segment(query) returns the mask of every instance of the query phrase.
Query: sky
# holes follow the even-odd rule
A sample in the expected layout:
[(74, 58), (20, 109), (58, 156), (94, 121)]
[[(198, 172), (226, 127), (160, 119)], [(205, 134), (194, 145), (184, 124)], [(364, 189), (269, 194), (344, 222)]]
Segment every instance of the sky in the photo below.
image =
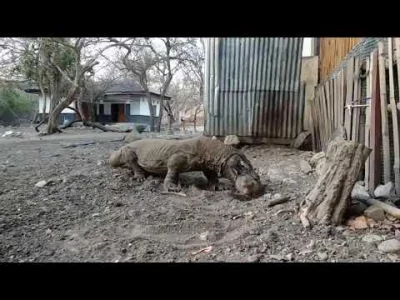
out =
[(311, 42), (312, 38), (304, 38), (303, 47), (303, 51), (302, 55), (303, 57), (306, 56), (311, 56)]

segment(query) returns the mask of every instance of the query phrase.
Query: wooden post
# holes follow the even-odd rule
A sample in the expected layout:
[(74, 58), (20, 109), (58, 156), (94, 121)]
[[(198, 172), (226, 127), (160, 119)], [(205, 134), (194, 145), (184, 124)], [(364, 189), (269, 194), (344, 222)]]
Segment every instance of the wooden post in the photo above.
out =
[[(353, 87), (354, 79), (353, 81), (354, 75), (354, 58), (349, 58), (347, 65), (347, 71), (346, 82), (347, 80), (346, 89), (346, 105), (350, 105), (352, 104), (353, 96)], [(346, 109), (345, 112), (345, 126), (348, 140), (351, 140), (351, 109)]]
[(338, 118), (338, 108), (339, 100), (338, 102), (339, 95), (338, 88), (339, 78), (339, 74), (337, 74), (333, 82), (334, 90), (334, 129), (335, 129), (339, 127)]
[(386, 69), (385, 67), (384, 46), (383, 42), (379, 42), (378, 46), (379, 54), (379, 70), (380, 92), (381, 111), (382, 123), (381, 127), (382, 131), (382, 143), (384, 163), (384, 184), (388, 183), (390, 180), (390, 169), (391, 171), (390, 162), (390, 143), (388, 123), (387, 101), (386, 84), (386, 75), (385, 73)]
[(346, 101), (345, 99), (346, 91), (346, 74), (344, 69), (343, 68), (340, 72), (340, 94), (341, 98), (340, 105), (340, 125), (343, 126), (344, 126), (345, 114), (344, 116), (345, 112), (344, 106)]
[(331, 121), (332, 117), (331, 106), (332, 98), (331, 100), (330, 85), (330, 80), (327, 80), (324, 85), (325, 87), (325, 99), (327, 115), (327, 122), (326, 122), (328, 130), (327, 140), (329, 139), (332, 133), (332, 128)]
[(327, 124), (328, 124), (327, 119), (329, 118), (328, 115), (326, 107), (326, 105), (325, 90), (324, 85), (321, 85), (320, 88), (320, 100), (322, 117), (322, 121), (324, 130), (323, 139), (321, 139), (322, 145), (323, 145), (327, 142), (329, 134), (329, 130)]
[(330, 89), (330, 98), (331, 116), (331, 120), (330, 118), (331, 124), (331, 129), (333, 133), (335, 129), (335, 90), (334, 79), (332, 79), (329, 81)]
[[(366, 104), (371, 106), (371, 102), (369, 98), (371, 97), (372, 67), (372, 63), (370, 63), (370, 59), (368, 57), (366, 60), (366, 70), (367, 74), (366, 79), (366, 97), (367, 99)], [(370, 135), (371, 113), (371, 108), (372, 107), (368, 106), (366, 107), (365, 130), (365, 139), (364, 143), (367, 147), (371, 148), (370, 145)], [(368, 191), (369, 188), (369, 183), (370, 161), (370, 157), (368, 157), (365, 164), (365, 175), (364, 180), (365, 186)]]
[(400, 154), (399, 139), (398, 114), (396, 104), (394, 89), (394, 85), (393, 62), (393, 39), (388, 37), (388, 43), (389, 65), (389, 83), (390, 103), (392, 119), (393, 129), (394, 154), (394, 163), (393, 167), (395, 178), (395, 186), (396, 194), (400, 196), (400, 163), (399, 158)]
[[(360, 82), (359, 78), (360, 62), (359, 58), (355, 59), (354, 67), (355, 73), (357, 76), (353, 78), (354, 82), (353, 99), (353, 104), (357, 105), (360, 104)], [(360, 107), (354, 107), (352, 110), (352, 126), (351, 140), (356, 141), (354, 142), (359, 142), (359, 129)]]
[(371, 114), (370, 139), (370, 148), (373, 150), (369, 158), (370, 162), (369, 169), (369, 191), (373, 192), (380, 182), (381, 170), (381, 162), (380, 147), (382, 139), (381, 123), (380, 100), (380, 83), (378, 61), (378, 50), (375, 50), (371, 55)]

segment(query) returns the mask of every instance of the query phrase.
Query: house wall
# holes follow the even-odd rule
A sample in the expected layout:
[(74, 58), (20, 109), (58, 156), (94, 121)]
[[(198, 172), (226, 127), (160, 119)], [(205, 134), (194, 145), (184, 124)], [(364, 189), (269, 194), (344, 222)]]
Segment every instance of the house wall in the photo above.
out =
[[(45, 105), (45, 113), (49, 113), (50, 111), (50, 98), (48, 97), (46, 97), (46, 101), (45, 101), (43, 96), (39, 96), (38, 103), (39, 114), (43, 112), (43, 108)], [(72, 110), (67, 108), (62, 111), (62, 114), (74, 114), (76, 113)], [(76, 103), (74, 102), (69, 106), (76, 108)]]
[[(97, 116), (98, 121), (105, 123), (112, 123), (111, 108), (111, 104), (124, 104), (126, 122), (131, 123), (150, 124), (150, 114), (149, 110), (148, 103), (145, 97), (134, 97), (130, 95), (116, 95), (111, 97), (107, 97), (107, 102), (98, 105), (98, 109)], [(156, 98), (152, 98), (153, 103), (156, 105), (156, 110), (155, 118), (156, 125), (159, 121), (160, 100)]]
[(361, 38), (320, 38), (320, 54), (319, 52), (320, 60), (320, 81), (324, 81), (327, 77), (341, 62), (352, 49), (356, 45), (360, 42)]
[(310, 102), (314, 100), (315, 89), (318, 83), (318, 64), (319, 60), (318, 56), (312, 56), (308, 57), (303, 57), (302, 60), (301, 81), (305, 83), (305, 101), (304, 120), (303, 125), (305, 131), (311, 131), (313, 125), (312, 123), (310, 107)]
[(304, 91), (300, 79), (303, 38), (208, 38), (206, 44), (205, 79), (204, 95), (205, 123), (205, 134), (211, 136), (223, 136), (234, 134), (250, 142), (269, 142), (290, 143), (303, 129), (304, 99)]
[[(76, 114), (73, 110), (66, 108), (61, 113), (59, 117), (59, 123), (60, 125), (65, 123), (76, 119)], [(38, 101), (38, 111), (40, 115), (43, 113), (43, 108), (45, 108), (45, 113), (48, 114), (50, 113), (50, 98), (46, 97), (46, 102), (43, 96), (39, 96)], [(75, 101), (69, 105), (75, 108), (76, 108), (76, 103)]]

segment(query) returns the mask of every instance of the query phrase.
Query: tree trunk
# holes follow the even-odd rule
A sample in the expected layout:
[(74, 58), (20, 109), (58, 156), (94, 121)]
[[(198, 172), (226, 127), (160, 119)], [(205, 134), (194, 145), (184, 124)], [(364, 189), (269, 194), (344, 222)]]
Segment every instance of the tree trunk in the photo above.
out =
[(63, 101), (59, 102), (57, 106), (51, 111), (48, 121), (46, 132), (46, 134), (52, 134), (56, 132), (61, 132), (58, 128), (58, 119), (62, 111), (70, 105), (74, 98), (74, 96), (78, 88), (79, 87), (74, 87), (72, 88), (71, 88), (67, 96)]
[(78, 100), (77, 103), (79, 113), (81, 117), (82, 122), (83, 121), (86, 121), (87, 120), (84, 113), (82, 101), (80, 100)]
[(313, 224), (330, 224), (339, 225), (343, 220), (343, 215), (349, 204), (349, 197), (361, 169), (372, 150), (354, 141), (334, 140), (327, 147), (325, 168), (313, 190), (308, 194), (301, 207), (300, 218), (304, 226), (308, 227)]
[(89, 121), (94, 122), (96, 121), (96, 110), (95, 106), (98, 104), (90, 103), (89, 110)]
[(150, 131), (153, 132), (155, 131), (155, 123), (154, 116), (155, 116), (151, 98), (150, 93), (146, 92), (149, 109), (150, 117)]
[(160, 120), (157, 125), (157, 132), (160, 132), (161, 130), (161, 125), (163, 116), (164, 104), (164, 97), (165, 96), (161, 95), (160, 103), (159, 116), (159, 120)]
[(171, 134), (173, 133), (172, 126), (172, 125), (174, 121), (173, 115), (172, 115), (170, 111), (168, 114), (168, 133)]
[(197, 122), (197, 113), (195, 112), (193, 121), (194, 127), (194, 132), (197, 132), (196, 128)]

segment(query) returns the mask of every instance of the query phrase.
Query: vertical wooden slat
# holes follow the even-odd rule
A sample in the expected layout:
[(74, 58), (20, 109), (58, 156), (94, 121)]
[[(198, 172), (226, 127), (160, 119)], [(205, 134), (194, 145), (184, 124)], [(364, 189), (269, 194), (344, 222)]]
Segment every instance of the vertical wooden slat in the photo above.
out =
[(386, 80), (385, 67), (384, 46), (383, 42), (378, 42), (379, 58), (379, 70), (380, 92), (381, 113), (381, 117), (382, 125), (381, 123), (382, 135), (382, 144), (384, 163), (384, 184), (388, 183), (390, 180), (390, 169), (391, 171), (390, 162), (390, 143), (388, 122), (387, 103)]
[(323, 110), (323, 114), (324, 118), (323, 120), (325, 132), (324, 137), (324, 144), (326, 143), (330, 136), (329, 119), (328, 107), (327, 102), (327, 95), (325, 85), (321, 85), (321, 102)]
[(325, 137), (327, 133), (325, 126), (325, 110), (323, 92), (324, 94), (323, 85), (320, 85), (318, 90), (319, 98), (319, 108), (320, 128), (320, 143), (321, 149), (323, 145), (325, 140)]
[(334, 132), (335, 126), (335, 94), (334, 79), (331, 79), (330, 82), (330, 89), (331, 107), (331, 127), (332, 133)]
[(337, 81), (338, 83), (337, 77), (338, 79), (338, 73), (333, 80), (333, 93), (334, 99), (333, 103), (334, 109), (333, 108), (334, 114), (334, 119), (333, 123), (334, 125), (334, 129), (338, 128), (337, 121), (338, 112), (337, 114), (338, 107), (338, 92), (337, 90), (338, 86)]
[(329, 75), (343, 60), (348, 53), (360, 42), (360, 38), (320, 38), (320, 48), (319, 52), (320, 60), (320, 75), (321, 81), (325, 81)]
[(315, 153), (317, 150), (316, 141), (317, 137), (317, 133), (316, 129), (318, 128), (318, 123), (316, 119), (316, 97), (314, 93), (314, 98), (309, 101), (310, 114), (311, 118), (311, 123), (310, 121), (311, 127), (310, 125), (311, 130), (312, 148), (312, 149)]
[[(352, 103), (353, 97), (354, 67), (354, 58), (349, 58), (347, 65), (347, 73), (346, 77), (347, 81), (346, 88), (346, 105), (351, 105)], [(352, 109), (350, 108), (345, 110), (345, 126), (348, 139), (349, 140), (351, 140), (351, 121)]]
[(321, 150), (322, 141), (323, 135), (322, 137), (323, 130), (323, 126), (321, 120), (321, 113), (320, 100), (320, 96), (319, 87), (316, 87), (315, 91), (316, 109), (316, 118), (318, 125), (318, 136), (316, 140), (316, 145), (319, 150)]
[[(366, 104), (369, 105), (371, 104), (370, 98), (371, 96), (371, 86), (372, 62), (370, 65), (370, 58), (366, 58), (366, 74), (367, 72), (366, 81)], [(365, 137), (364, 144), (368, 147), (370, 147), (370, 134), (371, 112), (371, 107), (367, 106), (365, 111), (366, 115), (365, 122)], [(368, 157), (365, 163), (365, 175), (364, 180), (365, 186), (368, 191), (369, 187), (369, 182), (370, 162), (370, 158)]]
[(372, 69), (371, 76), (371, 115), (370, 138), (370, 147), (372, 151), (369, 157), (370, 162), (369, 173), (369, 191), (372, 192), (380, 184), (381, 170), (380, 147), (382, 139), (381, 120), (381, 115), (380, 108), (381, 110), (380, 97), (380, 82), (378, 56), (378, 50), (374, 50), (371, 56), (371, 65)]
[(400, 163), (399, 158), (400, 154), (399, 139), (398, 116), (395, 97), (394, 86), (393, 60), (393, 39), (388, 37), (388, 43), (389, 65), (389, 87), (390, 103), (392, 119), (393, 129), (394, 154), (394, 163), (393, 167), (395, 178), (395, 186), (396, 194), (400, 196)]
[(344, 108), (346, 101), (346, 90), (347, 92), (346, 83), (346, 73), (344, 69), (342, 69), (341, 72), (341, 77), (340, 81), (341, 87), (341, 93), (340, 112), (340, 125), (343, 126), (345, 125), (345, 108)]
[(331, 124), (332, 115), (331, 108), (331, 97), (329, 80), (327, 81), (326, 81), (324, 85), (325, 91), (325, 97), (327, 113), (327, 120), (326, 120), (328, 131), (327, 136), (328, 134), (327, 139), (329, 139), (332, 131)]
[[(353, 101), (353, 104), (358, 105), (360, 104), (360, 83), (359, 76), (360, 62), (359, 58), (356, 58), (354, 64), (354, 68), (356, 76), (354, 79)], [(352, 110), (352, 129), (351, 140), (356, 141), (354, 142), (359, 142), (359, 125), (360, 111), (360, 107), (354, 107)]]

